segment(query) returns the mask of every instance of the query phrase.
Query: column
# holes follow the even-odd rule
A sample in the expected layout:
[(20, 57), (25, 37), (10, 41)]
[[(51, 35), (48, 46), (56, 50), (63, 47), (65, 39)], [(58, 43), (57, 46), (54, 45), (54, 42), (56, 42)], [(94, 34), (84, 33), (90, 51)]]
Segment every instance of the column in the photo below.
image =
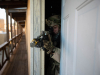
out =
[[(18, 24), (19, 22), (17, 20), (17, 36), (18, 36)], [(18, 37), (17, 37), (17, 44), (19, 39)]]
[[(12, 13), (10, 13), (10, 23), (11, 35), (11, 40), (12, 38)], [(11, 41), (11, 52), (14, 52), (12, 51), (13, 49), (13, 41)]]
[(14, 37), (16, 32), (15, 29), (15, 18), (14, 20)]
[(21, 32), (21, 24), (20, 26), (20, 34)]
[(14, 34), (13, 38), (15, 35), (15, 19), (14, 21), (13, 30), (13, 36)]
[[(41, 16), (40, 17), (41, 22), (40, 25), (41, 23), (40, 28), (41, 26), (40, 31), (45, 31), (45, 0), (39, 0), (41, 1), (40, 4), (41, 5), (40, 8), (41, 6), (40, 11)], [(46, 74), (44, 73), (45, 71), (45, 54), (43, 49), (41, 49), (41, 56), (40, 54), (41, 58), (40, 56), (41, 62), (40, 61), (41, 65), (41, 70), (40, 74), (42, 75)]]
[(22, 32), (22, 25), (21, 27), (21, 34)]
[(12, 13), (10, 13), (10, 22), (11, 34), (11, 40), (12, 38)]
[(8, 17), (8, 9), (6, 9), (6, 29), (7, 35), (6, 39), (7, 37), (7, 42), (9, 42), (9, 28)]
[(14, 38), (15, 48), (16, 46), (16, 36), (15, 25), (15, 18), (14, 21), (14, 34), (15, 40)]
[[(41, 6), (40, 6), (41, 0), (33, 0), (34, 2), (33, 2), (33, 10), (34, 12), (33, 12), (33, 29), (34, 31), (33, 31), (33, 38), (36, 38), (38, 35), (40, 35), (40, 29), (41, 27), (40, 27), (41, 22), (40, 21), (41, 21), (40, 19), (41, 19), (41, 13), (40, 12), (41, 12)], [(41, 63), (40, 62), (41, 62), (40, 49), (39, 48), (34, 48), (34, 50), (33, 50), (33, 56), (34, 58), (33, 58), (34, 60), (33, 60), (33, 64), (35, 64), (33, 65), (34, 67), (33, 69), (34, 72), (33, 72), (33, 75), (37, 74), (36, 75), (42, 75), (40, 74), (41, 73)], [(32, 23), (32, 22), (29, 22)], [(32, 10), (30, 9), (30, 10)], [(37, 20), (39, 20), (37, 21)], [(31, 16), (31, 15), (30, 15)], [(30, 24), (31, 25), (31, 24)]]
[(18, 25), (19, 22), (17, 20), (17, 36), (18, 34), (18, 27), (19, 23)]
[[(8, 16), (8, 9), (6, 9), (6, 29), (7, 37), (6, 35), (7, 41), (8, 42), (9, 42), (9, 29)], [(8, 43), (7, 49), (6, 48), (7, 51), (7, 55), (8, 53), (7, 58), (10, 59), (10, 53), (9, 44)]]

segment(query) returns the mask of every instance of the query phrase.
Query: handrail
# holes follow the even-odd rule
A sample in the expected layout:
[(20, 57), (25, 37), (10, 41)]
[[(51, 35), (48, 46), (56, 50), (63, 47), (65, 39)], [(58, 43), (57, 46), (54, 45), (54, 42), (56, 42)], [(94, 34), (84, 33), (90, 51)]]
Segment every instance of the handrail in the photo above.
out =
[[(2, 50), (2, 62), (0, 61), (1, 62), (0, 65), (0, 70), (1, 70), (6, 62), (7, 61), (10, 59), (10, 53), (13, 53), (13, 50), (16, 46), (16, 43), (18, 43), (22, 35), (22, 33), (18, 34), (17, 36), (15, 36), (11, 39), (9, 39), (9, 42), (6, 42), (1, 45), (0, 46), (0, 53)], [(6, 56), (6, 59), (4, 59), (4, 52)], [(10, 45), (14, 47), (11, 48), (11, 52), (10, 49)], [(7, 50), (8, 47), (8, 52)], [(13, 44), (14, 42), (15, 44)]]
[(8, 42), (6, 42), (1, 45), (0, 46), (0, 52), (2, 48), (8, 44)]
[(13, 39), (9, 39), (9, 42), (4, 42), (4, 43), (0, 45), (0, 52), (2, 48), (7, 45), (10, 41), (14, 40), (14, 39), (22, 34), (22, 33), (19, 34), (15, 36), (11, 38)]

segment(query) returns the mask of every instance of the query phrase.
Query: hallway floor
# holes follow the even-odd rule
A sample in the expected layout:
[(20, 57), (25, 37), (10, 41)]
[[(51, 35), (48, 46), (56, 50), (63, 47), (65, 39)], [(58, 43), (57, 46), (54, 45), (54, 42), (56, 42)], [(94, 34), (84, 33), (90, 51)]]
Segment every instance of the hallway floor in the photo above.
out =
[(28, 75), (28, 57), (26, 47), (25, 35), (23, 35), (19, 44), (16, 49), (16, 51), (15, 49), (10, 60), (8, 64), (7, 65), (7, 66), (2, 74), (3, 75)]

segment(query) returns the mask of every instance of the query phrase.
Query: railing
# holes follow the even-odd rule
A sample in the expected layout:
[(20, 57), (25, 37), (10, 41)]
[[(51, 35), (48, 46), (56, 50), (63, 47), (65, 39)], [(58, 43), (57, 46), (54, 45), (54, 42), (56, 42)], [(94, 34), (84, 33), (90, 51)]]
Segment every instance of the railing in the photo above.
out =
[(1, 70), (6, 62), (7, 61), (10, 59), (10, 54), (13, 53), (14, 48), (16, 48), (16, 45), (19, 41), (22, 35), (22, 33), (18, 35), (9, 40), (9, 42), (5, 42), (4, 44), (0, 45), (0, 70)]

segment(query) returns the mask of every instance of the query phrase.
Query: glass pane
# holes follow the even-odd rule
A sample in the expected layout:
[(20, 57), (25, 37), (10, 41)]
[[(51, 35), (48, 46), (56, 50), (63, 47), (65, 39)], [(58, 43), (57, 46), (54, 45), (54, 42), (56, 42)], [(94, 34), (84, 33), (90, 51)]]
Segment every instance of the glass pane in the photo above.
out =
[(7, 39), (6, 38), (6, 13), (5, 9), (1, 9), (0, 7), (0, 45), (4, 43), (4, 41), (5, 43)]

